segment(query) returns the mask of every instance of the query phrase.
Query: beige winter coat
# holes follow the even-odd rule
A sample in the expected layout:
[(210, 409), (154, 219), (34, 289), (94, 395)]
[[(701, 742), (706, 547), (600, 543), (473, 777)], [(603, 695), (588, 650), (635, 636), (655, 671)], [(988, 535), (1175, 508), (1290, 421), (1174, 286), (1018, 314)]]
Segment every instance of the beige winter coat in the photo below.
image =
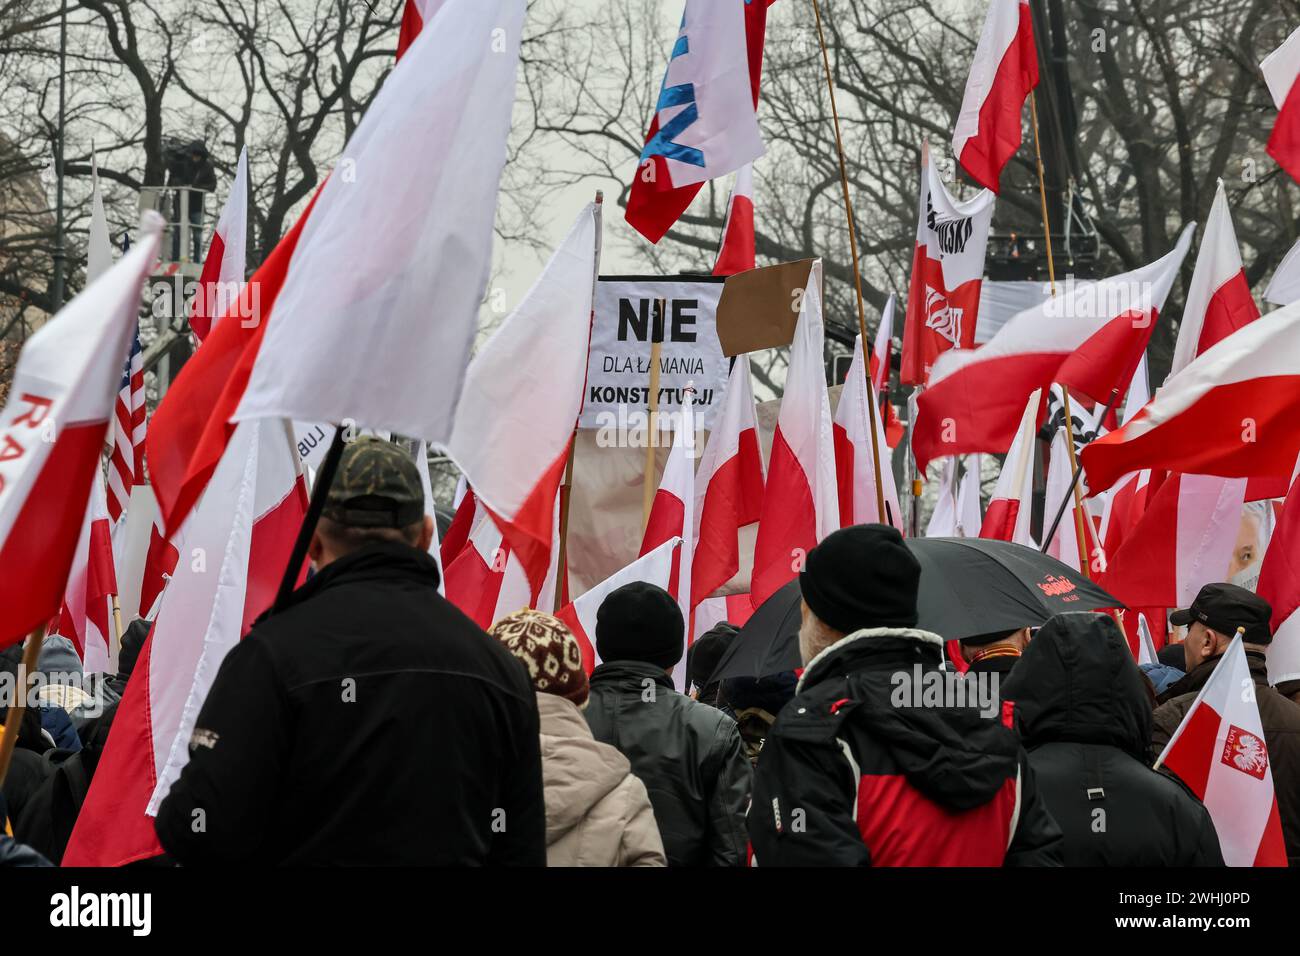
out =
[(630, 770), (629, 761), (614, 747), (595, 741), (578, 706), (554, 694), (538, 693), (546, 818), (548, 866), (667, 866), (662, 842), (645, 786)]

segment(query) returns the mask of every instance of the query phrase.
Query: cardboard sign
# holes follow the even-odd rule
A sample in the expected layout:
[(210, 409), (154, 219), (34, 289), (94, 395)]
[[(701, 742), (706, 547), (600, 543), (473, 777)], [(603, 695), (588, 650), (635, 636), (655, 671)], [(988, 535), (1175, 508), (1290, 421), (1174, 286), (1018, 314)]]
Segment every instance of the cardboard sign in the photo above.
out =
[(728, 356), (787, 346), (791, 343), (799, 315), (802, 298), (814, 260), (808, 259), (751, 270), (728, 277), (717, 310), (716, 320), (717, 332), (723, 353)]
[[(687, 384), (694, 385), (697, 428), (709, 429), (717, 409), (721, 407), (730, 366), (718, 340), (715, 316), (724, 281), (718, 276), (681, 276), (677, 277), (600, 277), (597, 283), (586, 390), (580, 428), (626, 427), (629, 416), (644, 416), (648, 409), (652, 342), (660, 342), (658, 412), (671, 413), (679, 409)], [(666, 305), (661, 315), (660, 300)]]

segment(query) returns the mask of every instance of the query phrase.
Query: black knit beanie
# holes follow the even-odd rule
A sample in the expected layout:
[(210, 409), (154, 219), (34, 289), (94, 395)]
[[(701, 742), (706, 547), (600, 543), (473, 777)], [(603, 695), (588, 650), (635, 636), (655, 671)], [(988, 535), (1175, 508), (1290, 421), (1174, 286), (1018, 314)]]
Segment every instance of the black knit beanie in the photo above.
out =
[(800, 573), (800, 586), (803, 599), (818, 618), (831, 628), (844, 633), (875, 627), (914, 627), (917, 622), (917, 597), (921, 566), (895, 528), (878, 523), (842, 528), (829, 535), (808, 553), (804, 570)]
[(630, 660), (648, 663), (667, 669), (680, 662), (684, 649), (684, 621), (678, 604), (663, 588), (644, 582), (633, 582), (616, 589), (607, 596), (597, 611), (596, 649), (603, 662)]

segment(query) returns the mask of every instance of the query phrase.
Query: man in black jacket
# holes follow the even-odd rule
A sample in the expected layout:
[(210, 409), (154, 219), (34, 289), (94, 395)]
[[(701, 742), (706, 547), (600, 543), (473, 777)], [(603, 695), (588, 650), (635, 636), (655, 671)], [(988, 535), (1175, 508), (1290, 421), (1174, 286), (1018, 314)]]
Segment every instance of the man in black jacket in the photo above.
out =
[(589, 701), (585, 714), (595, 739), (614, 746), (628, 758), (633, 772), (646, 786), (670, 866), (740, 866), (745, 861), (745, 813), (750, 794), (751, 770), (736, 723), (722, 712), (675, 691), (671, 673), (684, 651), (684, 622), (676, 601), (661, 588), (637, 581), (611, 592), (597, 612), (596, 648), (602, 660), (591, 675)]
[(1153, 725), (1148, 695), (1126, 639), (1112, 616), (1078, 611), (1054, 616), (1038, 632), (1003, 687), (1003, 698), (1014, 702), (1015, 719), (1045, 805), (1064, 833), (1064, 861), (1067, 866), (1223, 866), (1223, 861), (1214, 827), (1206, 808), (1175, 779), (1149, 769), (1146, 756)]
[(392, 443), (363, 439), (346, 447), (309, 553), (319, 573), (296, 591), (286, 609), (263, 618), (225, 658), (197, 720), (190, 746), (190, 761), (160, 807), (155, 826), (163, 847), (182, 864), (212, 863), (401, 865), (545, 864), (545, 823), (536, 697), (522, 665), (437, 593), (437, 566), (427, 551), (432, 532), (414, 462)]
[(940, 671), (943, 638), (915, 627), (920, 566), (895, 529), (881, 525), (861, 525), (833, 532), (809, 553), (799, 581), (803, 598), (800, 649), (805, 666), (796, 695), (781, 711), (758, 760), (748, 826), (756, 865), (965, 866), (1060, 865), (1061, 833), (1044, 807), (1026, 757), (1014, 733), (1003, 724), (996, 696), (980, 700), (982, 683)]

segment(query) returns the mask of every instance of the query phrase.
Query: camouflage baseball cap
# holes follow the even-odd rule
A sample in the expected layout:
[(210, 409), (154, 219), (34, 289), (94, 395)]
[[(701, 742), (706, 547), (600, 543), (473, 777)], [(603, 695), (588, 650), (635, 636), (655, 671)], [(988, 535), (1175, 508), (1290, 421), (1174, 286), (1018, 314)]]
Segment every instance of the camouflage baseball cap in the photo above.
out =
[(425, 514), (424, 495), (417, 465), (410, 456), (394, 443), (366, 435), (344, 447), (338, 469), (328, 493), (323, 513), (327, 517), (346, 526), (369, 528), (402, 528), (421, 520)]

